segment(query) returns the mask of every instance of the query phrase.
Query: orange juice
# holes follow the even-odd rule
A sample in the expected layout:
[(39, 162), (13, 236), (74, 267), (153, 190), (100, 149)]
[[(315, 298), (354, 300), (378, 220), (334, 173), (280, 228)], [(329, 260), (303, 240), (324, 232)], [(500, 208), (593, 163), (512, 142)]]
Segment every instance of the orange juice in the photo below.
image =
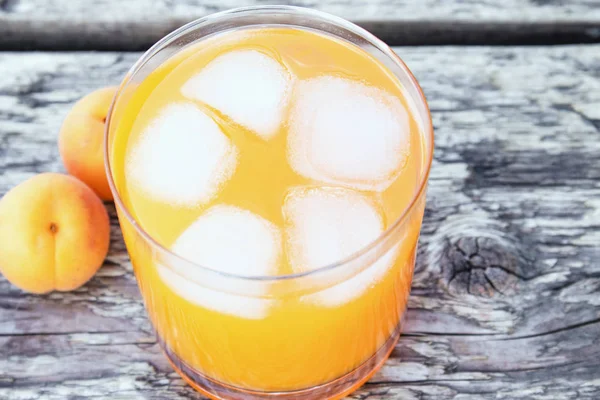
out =
[[(422, 128), (415, 118), (414, 107), (397, 78), (383, 64), (358, 46), (322, 33), (297, 28), (265, 27), (227, 31), (187, 46), (157, 67), (142, 81), (128, 88), (128, 101), (119, 110), (112, 129), (109, 156), (116, 190), (135, 223), (123, 223), (123, 210), (119, 209), (124, 235), (149, 315), (171, 362), (194, 385), (211, 393), (211, 384), (254, 392), (295, 392), (327, 384), (347, 376), (370, 361), (375, 369), (389, 353), (397, 338), (410, 287), (423, 206), (422, 201), (401, 226), (393, 226), (415, 199), (426, 163)], [(375, 242), (394, 228), (394, 238)], [(154, 244), (175, 254), (163, 257)], [(343, 390), (356, 386), (369, 376), (362, 376)], [(153, 242), (134, 233), (141, 228)]]

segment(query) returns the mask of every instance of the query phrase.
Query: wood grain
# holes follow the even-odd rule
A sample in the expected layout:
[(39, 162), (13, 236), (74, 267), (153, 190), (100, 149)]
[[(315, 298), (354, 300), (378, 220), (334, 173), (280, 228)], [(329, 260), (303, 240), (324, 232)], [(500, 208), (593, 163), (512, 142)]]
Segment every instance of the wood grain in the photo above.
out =
[(167, 33), (192, 20), (216, 12), (242, 6), (256, 5), (283, 4), (315, 8), (355, 21), (392, 45), (467, 44), (514, 44), (587, 43), (600, 41), (600, 8), (598, 0), (547, 1), (541, 0), (470, 1), (454, 0), (324, 0), (289, 0), (285, 1), (255, 0), (250, 1), (238, 0), (82, 0), (67, 2), (60, 0), (0, 0), (0, 50), (145, 50)]
[[(396, 48), (420, 81), (431, 105), (436, 132), (436, 149), (406, 331), (386, 366), (352, 399), (596, 399), (600, 397), (600, 94), (600, 46)], [(174, 374), (157, 347), (144, 311), (111, 205), (113, 243), (106, 264), (92, 281), (76, 292), (41, 296), (24, 294), (0, 278), (0, 399), (178, 399), (199, 398)], [(0, 53), (0, 194), (37, 172), (62, 170), (56, 147), (57, 131), (70, 106), (84, 94), (100, 86), (117, 83), (139, 55), (135, 53)]]

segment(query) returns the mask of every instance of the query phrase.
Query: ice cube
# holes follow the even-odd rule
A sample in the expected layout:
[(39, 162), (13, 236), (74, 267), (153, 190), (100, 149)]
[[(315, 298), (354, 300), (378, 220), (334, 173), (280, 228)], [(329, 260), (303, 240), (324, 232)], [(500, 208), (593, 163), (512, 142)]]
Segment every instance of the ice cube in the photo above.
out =
[(183, 95), (189, 99), (201, 101), (218, 110), (240, 124), (250, 129), (264, 139), (269, 139), (276, 134), (283, 120), (293, 79), (291, 73), (279, 62), (264, 53), (254, 50), (239, 50), (226, 53), (216, 58), (183, 85), (181, 91)]
[(296, 87), (292, 107), (288, 140), (288, 159), (293, 169), (302, 176), (325, 183), (342, 185), (346, 187), (362, 190), (385, 190), (395, 179), (405, 161), (409, 150), (410, 138), (408, 115), (399, 99), (384, 91), (353, 80), (331, 76), (323, 76), (299, 82)]
[[(286, 224), (286, 246), (288, 258), (292, 267), (295, 272), (306, 272), (341, 261), (362, 249), (380, 236), (384, 229), (383, 219), (376, 204), (369, 198), (350, 189), (327, 187), (321, 188), (295, 188), (287, 195), (283, 208), (283, 213)], [(381, 278), (389, 266), (394, 256), (387, 254), (369, 267), (347, 280), (324, 290), (308, 296), (308, 300), (327, 306), (335, 306), (346, 302), (362, 294), (371, 285)]]
[(144, 130), (126, 160), (126, 174), (129, 181), (153, 198), (179, 206), (190, 206), (205, 203), (215, 196), (221, 187), (234, 173), (237, 163), (238, 151), (231, 141), (213, 120), (194, 104), (182, 102), (168, 105), (161, 112)]
[[(253, 277), (276, 275), (282, 247), (280, 231), (274, 224), (251, 212), (237, 207), (225, 205), (218, 205), (210, 208), (186, 229), (172, 246), (172, 251), (182, 257), (201, 266), (230, 274)], [(259, 296), (266, 294), (265, 286), (261, 286), (254, 281), (236, 280), (220, 291), (200, 286), (204, 280), (188, 268), (180, 268), (175, 264), (168, 267), (162, 266), (159, 271), (163, 279), (175, 291), (189, 301), (207, 308), (224, 313), (252, 319), (265, 318), (273, 301)], [(246, 293), (238, 294), (227, 293), (228, 290)]]
[(191, 261), (209, 268), (232, 274), (248, 276), (260, 276), (276, 274), (281, 250), (281, 241), (279, 229), (269, 221), (247, 210), (232, 206), (224, 205), (218, 205), (210, 208), (188, 227), (176, 241), (172, 247), (173, 252)]

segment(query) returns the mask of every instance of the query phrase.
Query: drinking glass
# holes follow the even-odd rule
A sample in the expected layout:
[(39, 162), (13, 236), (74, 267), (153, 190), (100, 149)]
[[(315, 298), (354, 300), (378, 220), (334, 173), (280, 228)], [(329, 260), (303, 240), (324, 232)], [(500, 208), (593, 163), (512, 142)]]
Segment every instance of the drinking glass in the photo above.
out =
[[(165, 355), (174, 368), (193, 387), (211, 398), (224, 399), (312, 399), (339, 398), (353, 391), (370, 378), (386, 360), (399, 338), (413, 274), (417, 244), (425, 203), (425, 189), (432, 159), (433, 131), (427, 103), (417, 82), (407, 67), (387, 45), (363, 29), (343, 19), (317, 11), (287, 6), (264, 6), (237, 9), (208, 16), (187, 24), (159, 41), (138, 60), (125, 77), (114, 99), (107, 121), (105, 140), (105, 165), (124, 238), (147, 311)], [(221, 272), (208, 265), (197, 265), (173, 253), (158, 243), (134, 218), (122, 198), (122, 187), (114, 178), (115, 169), (122, 168), (113, 151), (117, 124), (122, 120), (135, 117), (123, 111), (140, 83), (167, 60), (192, 45), (225, 31), (272, 26), (311, 30), (358, 46), (388, 68), (398, 80), (410, 105), (410, 111), (419, 125), (423, 156), (418, 168), (418, 186), (406, 189), (414, 192), (410, 205), (397, 212), (399, 216), (382, 235), (346, 259), (309, 272), (278, 276), (248, 277)], [(374, 275), (381, 277), (350, 301), (330, 307), (323, 307), (306, 300), (314, 296), (353, 292), (360, 281)], [(266, 304), (270, 312), (243, 319), (217, 310), (223, 307), (239, 307), (263, 309)], [(191, 292), (201, 303), (188, 300), (163, 282), (165, 274), (183, 291)], [(380, 263), (384, 257), (393, 262)]]

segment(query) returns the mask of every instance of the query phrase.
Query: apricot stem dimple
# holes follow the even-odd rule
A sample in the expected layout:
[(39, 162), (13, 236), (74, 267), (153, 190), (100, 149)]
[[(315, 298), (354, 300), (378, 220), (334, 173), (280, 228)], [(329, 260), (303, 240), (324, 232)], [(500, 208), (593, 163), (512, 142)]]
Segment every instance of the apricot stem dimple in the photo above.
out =
[(50, 228), (51, 233), (56, 234), (58, 230), (58, 226), (54, 223), (52, 222), (50, 225), (49, 230)]

